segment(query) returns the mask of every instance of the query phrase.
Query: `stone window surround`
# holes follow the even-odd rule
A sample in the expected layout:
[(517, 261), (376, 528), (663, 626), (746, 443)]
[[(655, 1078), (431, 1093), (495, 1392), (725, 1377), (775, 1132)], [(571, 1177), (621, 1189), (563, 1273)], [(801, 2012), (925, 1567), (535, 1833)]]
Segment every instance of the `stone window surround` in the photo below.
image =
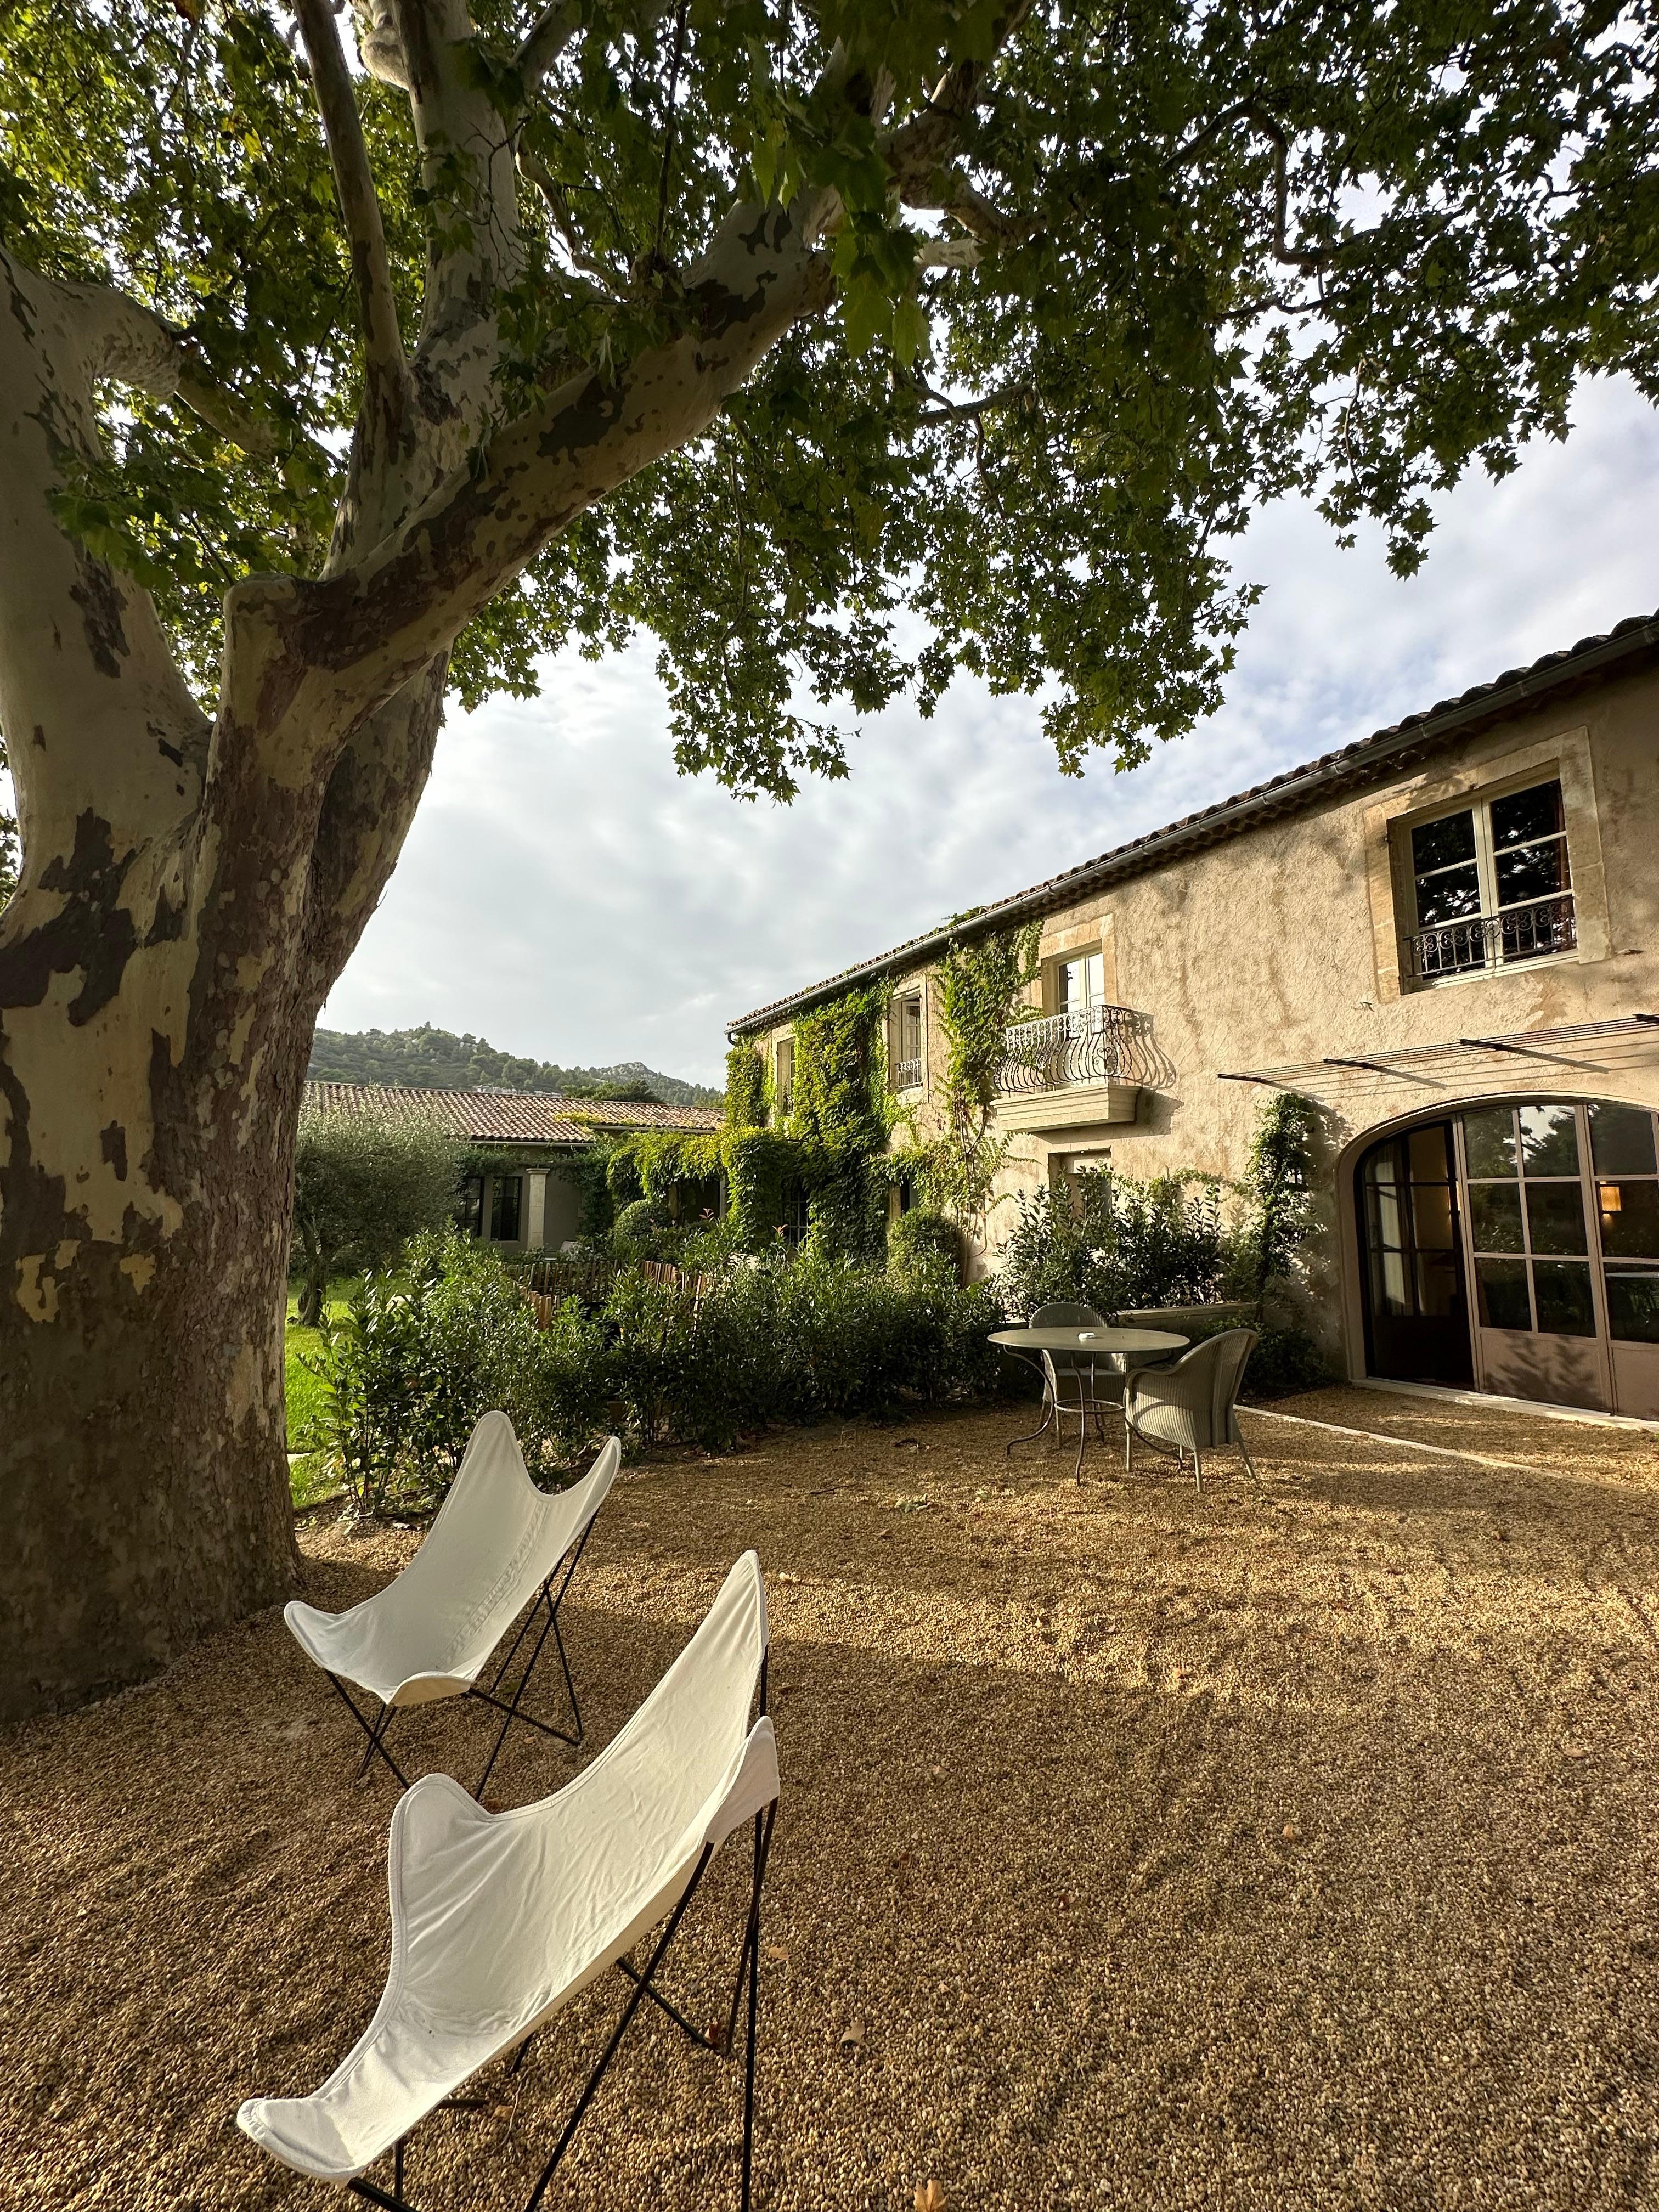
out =
[(1376, 1000), (1384, 1002), (1507, 976), (1512, 980), (1516, 969), (1484, 969), (1445, 983), (1407, 988), (1401, 982), (1400, 940), (1415, 911), (1408, 832), (1417, 823), (1467, 803), (1486, 800), (1556, 775), (1560, 781), (1577, 933), (1577, 952), (1553, 956), (1565, 963), (1586, 963), (1608, 957), (1611, 934), (1589, 732), (1582, 725), (1539, 741), (1465, 762), (1457, 768), (1429, 769), (1395, 787), (1364, 809), (1363, 829), (1373, 936)]
[(1039, 947), (1040, 975), (1038, 1003), (1045, 1015), (1057, 1012), (1058, 969), (1063, 962), (1097, 951), (1102, 954), (1103, 993), (1107, 1004), (1120, 1003), (1115, 915), (1097, 912), (1085, 918), (1045, 929)]

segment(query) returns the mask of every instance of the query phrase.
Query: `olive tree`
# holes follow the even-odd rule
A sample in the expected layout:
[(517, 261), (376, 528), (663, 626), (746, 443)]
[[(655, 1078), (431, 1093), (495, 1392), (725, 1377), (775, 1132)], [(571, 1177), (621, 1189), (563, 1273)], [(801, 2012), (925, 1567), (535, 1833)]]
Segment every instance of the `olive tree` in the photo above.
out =
[(451, 1219), (458, 1191), (458, 1155), (454, 1139), (423, 1121), (302, 1108), (297, 1127), (294, 1164), (293, 1258), (300, 1278), (299, 1320), (315, 1327), (331, 1278), (343, 1270), (383, 1266), (417, 1232), (441, 1229)]
[(1338, 532), (1379, 517), (1402, 569), (1418, 558), (1433, 494), (1474, 460), (1501, 473), (1528, 434), (1563, 432), (1577, 377), (1621, 367), (1653, 386), (1653, 22), (1587, 0), (1218, 0), (1036, 6), (1020, 0), (16, 0), (0, 13), (0, 709), (22, 837), (19, 888), (0, 918), (0, 1419), (5, 1501), (0, 1714), (44, 1707), (143, 1674), (211, 1626), (280, 1596), (291, 1575), (279, 1334), (295, 1131), (311, 1028), (397, 861), (448, 699), (534, 690), (537, 656), (568, 641), (599, 653), (642, 626), (657, 638), (679, 764), (782, 798), (803, 773), (842, 774), (847, 721), (905, 695), (926, 714), (957, 669), (1035, 699), (1066, 769), (1100, 745), (1128, 763), (1215, 706), (1252, 593), (1225, 558), (1255, 502), (1294, 490), (1322, 499)]

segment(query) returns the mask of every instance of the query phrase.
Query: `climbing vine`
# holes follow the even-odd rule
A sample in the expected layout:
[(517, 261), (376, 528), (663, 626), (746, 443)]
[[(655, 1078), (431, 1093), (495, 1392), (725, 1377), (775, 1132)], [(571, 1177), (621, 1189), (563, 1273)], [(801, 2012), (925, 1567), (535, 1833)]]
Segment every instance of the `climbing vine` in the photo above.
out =
[(1289, 1091), (1277, 1093), (1261, 1109), (1238, 1188), (1249, 1210), (1239, 1240), (1237, 1271), (1242, 1285), (1261, 1310), (1272, 1282), (1293, 1279), (1297, 1259), (1314, 1223), (1318, 1153), (1325, 1135), (1326, 1109), (1311, 1098)]
[(731, 1047), (726, 1060), (726, 1121), (729, 1129), (742, 1130), (763, 1128), (768, 1116), (769, 1086), (764, 1057), (754, 1045), (740, 1040)]
[(981, 1230), (996, 1177), (1012, 1139), (992, 1130), (998, 1078), (1005, 1051), (1004, 1032), (1018, 1016), (1022, 994), (1037, 976), (1041, 921), (951, 945), (936, 971), (936, 1001), (946, 1045), (943, 1102), (945, 1131), (926, 1149), (925, 1176), (931, 1201), (967, 1229)]

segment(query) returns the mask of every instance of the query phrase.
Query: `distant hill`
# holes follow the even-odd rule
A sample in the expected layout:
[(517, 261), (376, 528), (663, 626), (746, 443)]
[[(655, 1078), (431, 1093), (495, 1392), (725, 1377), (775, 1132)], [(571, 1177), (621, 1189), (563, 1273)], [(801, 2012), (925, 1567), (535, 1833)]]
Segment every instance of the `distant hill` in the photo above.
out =
[(498, 1089), (549, 1091), (574, 1097), (656, 1099), (671, 1105), (721, 1106), (724, 1094), (718, 1090), (660, 1073), (635, 1060), (601, 1068), (567, 1067), (509, 1054), (471, 1035), (458, 1036), (428, 1025), (403, 1031), (347, 1033), (319, 1029), (314, 1032), (308, 1074), (313, 1080), (389, 1085), (417, 1089)]

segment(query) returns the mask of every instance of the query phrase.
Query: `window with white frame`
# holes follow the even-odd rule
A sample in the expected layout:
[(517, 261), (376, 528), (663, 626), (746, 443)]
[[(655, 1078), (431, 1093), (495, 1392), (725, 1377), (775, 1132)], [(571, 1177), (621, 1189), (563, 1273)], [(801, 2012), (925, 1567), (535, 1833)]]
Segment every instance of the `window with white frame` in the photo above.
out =
[(1573, 951), (1577, 937), (1562, 792), (1559, 779), (1551, 779), (1434, 816), (1409, 828), (1408, 848), (1413, 908), (1406, 945), (1407, 981), (1419, 985)]
[(1061, 959), (1054, 965), (1054, 1013), (1085, 1016), (1105, 1003), (1103, 955), (1097, 947)]

